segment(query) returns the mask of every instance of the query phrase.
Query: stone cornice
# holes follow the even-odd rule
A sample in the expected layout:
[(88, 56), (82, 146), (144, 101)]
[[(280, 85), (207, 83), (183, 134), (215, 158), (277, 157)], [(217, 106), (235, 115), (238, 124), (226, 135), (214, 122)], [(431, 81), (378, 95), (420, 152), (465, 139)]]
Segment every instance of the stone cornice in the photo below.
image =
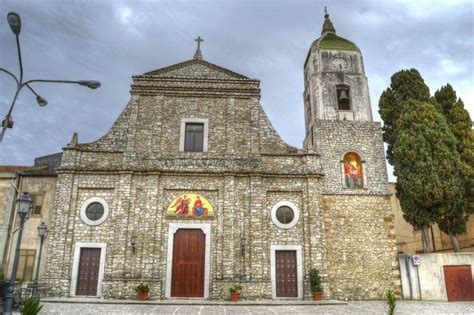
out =
[(258, 80), (244, 79), (220, 79), (198, 78), (159, 78), (153, 77), (135, 76), (131, 89), (131, 94), (148, 95), (166, 95), (189, 96), (208, 96), (231, 97), (260, 97), (260, 89)]

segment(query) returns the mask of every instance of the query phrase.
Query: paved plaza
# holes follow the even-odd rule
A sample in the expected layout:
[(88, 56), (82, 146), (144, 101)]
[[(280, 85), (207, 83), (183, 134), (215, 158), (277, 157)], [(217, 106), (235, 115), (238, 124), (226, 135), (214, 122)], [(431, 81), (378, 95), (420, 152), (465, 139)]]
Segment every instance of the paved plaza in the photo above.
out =
[[(385, 301), (369, 301), (367, 302), (348, 302), (347, 305), (272, 305), (249, 305), (241, 304), (233, 305), (229, 304), (217, 305), (195, 305), (185, 304), (181, 305), (159, 304), (119, 304), (97, 303), (57, 303), (45, 302), (43, 309), (40, 314), (73, 314), (77, 315), (96, 314), (164, 314), (203, 315), (249, 315), (304, 314), (308, 315), (313, 314), (388, 314), (388, 308)], [(474, 314), (474, 302), (429, 302), (407, 301), (397, 301), (396, 314)]]

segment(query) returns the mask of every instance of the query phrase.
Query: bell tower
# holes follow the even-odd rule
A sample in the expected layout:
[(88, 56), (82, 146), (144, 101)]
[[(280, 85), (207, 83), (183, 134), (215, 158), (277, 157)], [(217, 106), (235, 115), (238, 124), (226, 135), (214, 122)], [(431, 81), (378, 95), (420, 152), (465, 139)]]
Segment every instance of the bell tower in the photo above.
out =
[(304, 66), (304, 80), (305, 88), (304, 92), (305, 122), (306, 137), (304, 147), (314, 146), (314, 132), (317, 127), (319, 120), (364, 121), (372, 121), (372, 116), (367, 78), (365, 74), (362, 55), (358, 47), (352, 42), (337, 35), (329, 16), (326, 11), (321, 36), (311, 44)]

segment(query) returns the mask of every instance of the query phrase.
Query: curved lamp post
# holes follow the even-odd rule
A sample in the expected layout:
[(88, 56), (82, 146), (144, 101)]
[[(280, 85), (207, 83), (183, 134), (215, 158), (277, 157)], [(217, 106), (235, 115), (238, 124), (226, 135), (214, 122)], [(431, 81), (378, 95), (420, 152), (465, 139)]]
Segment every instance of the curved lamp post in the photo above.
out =
[(12, 116), (12, 112), (18, 96), (23, 87), (27, 87), (36, 97), (37, 104), (42, 107), (47, 105), (47, 101), (34, 90), (30, 85), (32, 83), (59, 83), (76, 84), (88, 87), (92, 89), (97, 89), (101, 85), (99, 81), (87, 80), (71, 81), (73, 80), (45, 80), (41, 79), (23, 81), (23, 68), (19, 37), (21, 29), (21, 19), (18, 13), (12, 12), (7, 13), (7, 20), (13, 33), (15, 34), (17, 47), (20, 72), (20, 77), (19, 79), (11, 72), (1, 67), (0, 70), (13, 78), (17, 84), (17, 88), (7, 114), (1, 123), (2, 131), (0, 135), (0, 143), (2, 142), (5, 131), (9, 128), (13, 128), (14, 122)]
[(42, 252), (43, 245), (46, 235), (48, 231), (47, 226), (43, 221), (38, 227), (38, 235), (40, 238), (40, 246), (37, 263), (36, 271), (33, 288), (32, 291), (32, 298), (35, 299), (37, 298), (38, 284), (38, 282), (40, 267)]
[(20, 223), (13, 265), (6, 297), (5, 302), (5, 315), (11, 315), (13, 306), (13, 299), (14, 287), (16, 279), (20, 248), (23, 230), (24, 225), (31, 211), (33, 202), (28, 192), (24, 192), (21, 196), (17, 201), (18, 205), (17, 209), (17, 213), (20, 218)]

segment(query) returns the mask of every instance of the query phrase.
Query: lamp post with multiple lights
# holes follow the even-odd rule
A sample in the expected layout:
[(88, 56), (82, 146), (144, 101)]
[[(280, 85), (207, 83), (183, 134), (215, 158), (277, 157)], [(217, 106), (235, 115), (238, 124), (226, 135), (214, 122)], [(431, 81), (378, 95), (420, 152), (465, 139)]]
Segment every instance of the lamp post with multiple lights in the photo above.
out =
[(12, 116), (12, 112), (18, 96), (23, 87), (27, 87), (36, 97), (37, 104), (42, 107), (47, 105), (47, 101), (34, 90), (30, 85), (32, 83), (59, 83), (76, 84), (88, 87), (92, 89), (97, 89), (101, 85), (99, 81), (87, 80), (71, 81), (73, 80), (50, 80), (38, 79), (23, 81), (23, 67), (21, 51), (20, 47), (19, 36), (21, 29), (21, 19), (18, 13), (12, 12), (7, 13), (7, 20), (13, 33), (15, 34), (17, 47), (20, 72), (20, 76), (19, 80), (12, 72), (0, 67), (0, 71), (1, 71), (11, 76), (15, 81), (17, 85), (17, 88), (12, 101), (8, 112), (1, 124), (2, 128), (2, 131), (0, 135), (0, 143), (2, 142), (5, 131), (9, 128), (13, 128), (14, 122)]
[(29, 216), (33, 203), (31, 198), (27, 191), (23, 193), (17, 201), (17, 213), (20, 218), (20, 222), (16, 247), (12, 270), (7, 291), (5, 302), (5, 315), (11, 315), (13, 306), (13, 299), (14, 287), (16, 279), (18, 263), (20, 252), (20, 248), (24, 225)]
[(38, 256), (36, 272), (32, 291), (32, 298), (35, 299), (37, 298), (38, 285), (38, 281), (40, 268), (41, 258), (43, 245), (46, 235), (48, 231), (47, 226), (43, 221), (38, 227), (38, 235), (40, 238), (40, 247)]

